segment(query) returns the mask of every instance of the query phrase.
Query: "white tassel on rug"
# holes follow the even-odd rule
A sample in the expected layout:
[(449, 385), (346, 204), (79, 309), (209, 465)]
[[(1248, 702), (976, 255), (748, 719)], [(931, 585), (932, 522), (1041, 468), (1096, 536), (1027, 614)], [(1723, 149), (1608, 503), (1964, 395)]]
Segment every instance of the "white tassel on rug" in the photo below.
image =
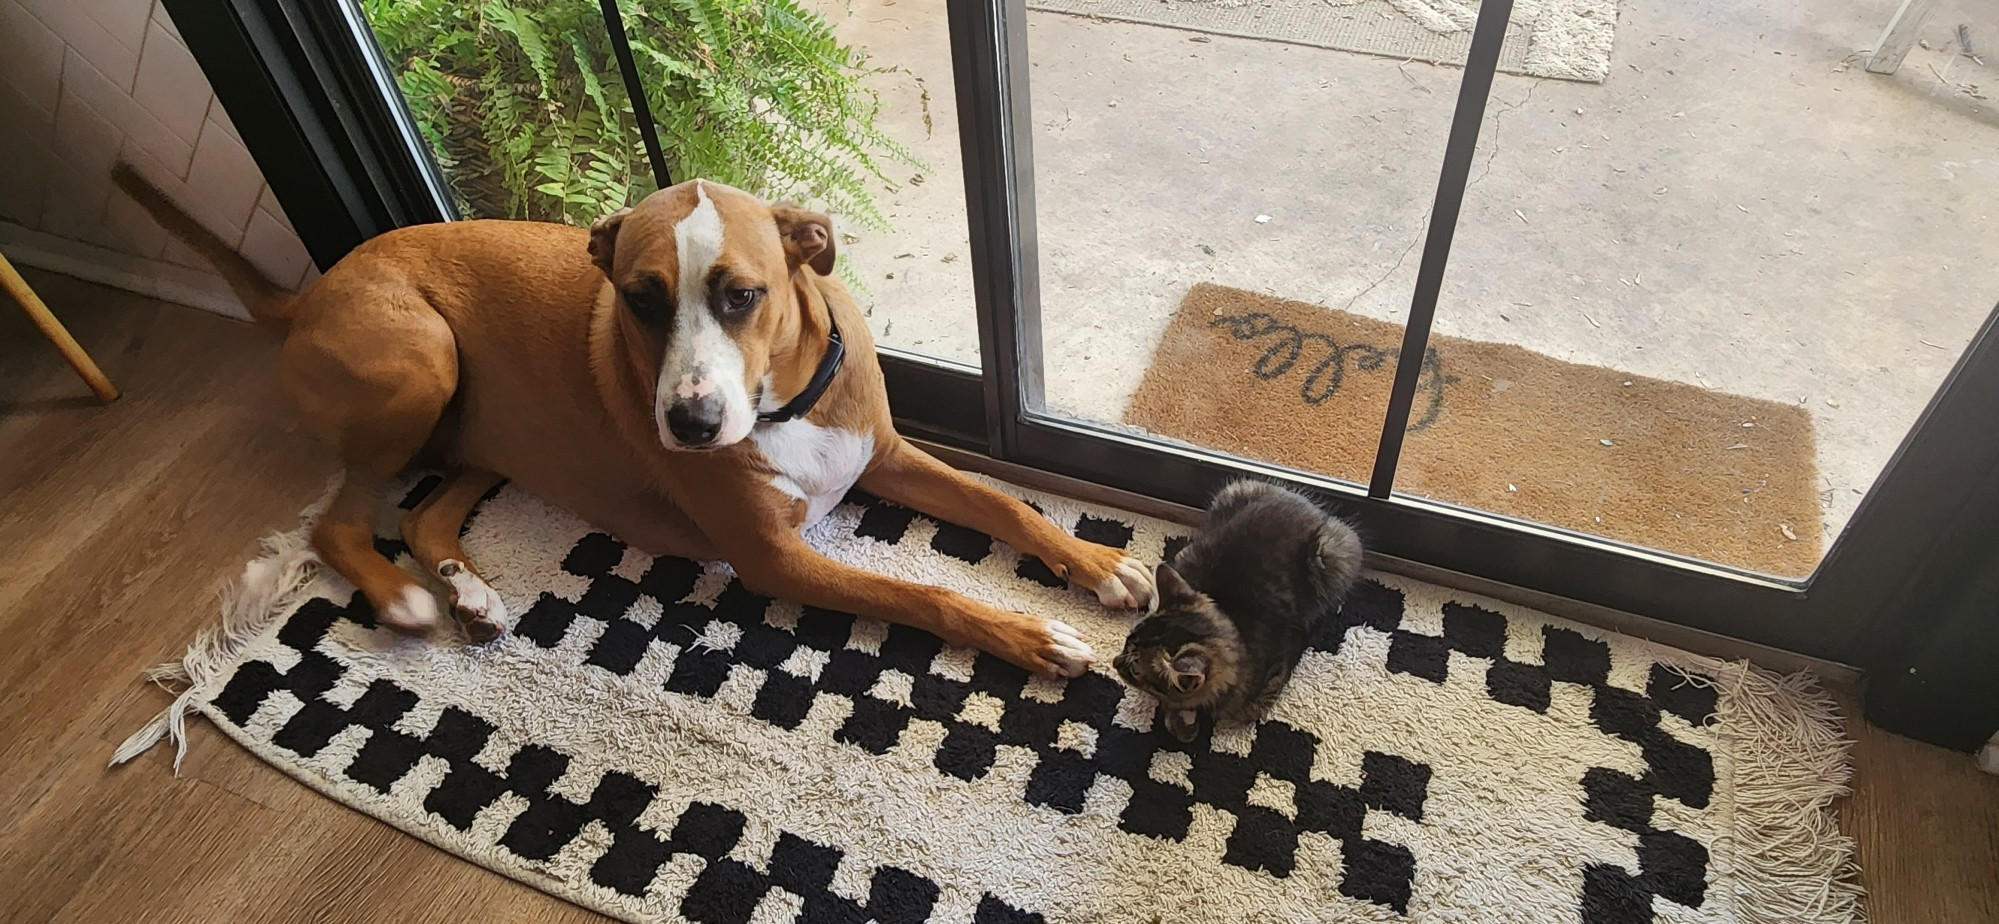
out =
[(342, 481), (337, 475), (319, 499), (298, 514), (303, 525), (293, 530), (272, 535), (261, 542), (263, 555), (247, 564), (241, 576), (224, 591), (220, 624), (201, 630), (180, 659), (156, 665), (143, 673), (146, 680), (176, 694), (170, 705), (120, 744), (109, 760), (111, 767), (126, 763), (166, 738), (175, 744), (173, 766), (176, 776), (186, 753), (185, 721), (199, 696), (212, 688), (251, 642), (302, 603), (320, 562), (310, 543), (310, 523), (323, 510)]

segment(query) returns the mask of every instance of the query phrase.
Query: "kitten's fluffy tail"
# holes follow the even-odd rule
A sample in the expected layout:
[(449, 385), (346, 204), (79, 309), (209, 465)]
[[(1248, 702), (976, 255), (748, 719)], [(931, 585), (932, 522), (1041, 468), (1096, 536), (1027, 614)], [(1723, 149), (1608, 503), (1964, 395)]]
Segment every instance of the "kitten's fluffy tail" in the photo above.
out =
[(1316, 563), (1320, 587), (1334, 600), (1342, 599), (1357, 581), (1362, 568), (1364, 552), (1363, 544), (1354, 529), (1340, 519), (1328, 517), (1317, 533), (1318, 555)]
[(1301, 511), (1308, 510), (1322, 521), (1316, 534), (1317, 548), (1313, 568), (1316, 587), (1327, 599), (1337, 601), (1343, 598), (1357, 581), (1363, 565), (1364, 547), (1360, 537), (1349, 524), (1325, 511), (1306, 496), (1279, 483), (1251, 478), (1242, 478), (1225, 485), (1211, 500), (1207, 515), (1212, 519), (1220, 518), (1250, 504), (1261, 503), (1283, 506), (1290, 505)]

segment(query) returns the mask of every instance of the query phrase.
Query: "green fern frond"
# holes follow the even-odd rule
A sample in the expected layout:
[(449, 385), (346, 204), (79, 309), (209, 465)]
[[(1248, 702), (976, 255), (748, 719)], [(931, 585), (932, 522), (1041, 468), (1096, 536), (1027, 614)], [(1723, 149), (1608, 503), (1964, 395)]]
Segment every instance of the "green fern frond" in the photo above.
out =
[[(597, 4), (588, 0), (361, 0), (362, 7), (392, 62), (414, 118), (472, 213), (584, 223), (651, 190), (651, 175)], [(620, 0), (637, 66), (676, 177), (705, 177), (776, 197), (819, 205), (862, 227), (888, 228), (872, 189), (896, 187), (889, 170), (928, 171), (914, 153), (875, 126), (883, 101), (863, 80), (888, 69), (871, 64), (865, 50), (841, 44), (829, 20), (796, 0)]]

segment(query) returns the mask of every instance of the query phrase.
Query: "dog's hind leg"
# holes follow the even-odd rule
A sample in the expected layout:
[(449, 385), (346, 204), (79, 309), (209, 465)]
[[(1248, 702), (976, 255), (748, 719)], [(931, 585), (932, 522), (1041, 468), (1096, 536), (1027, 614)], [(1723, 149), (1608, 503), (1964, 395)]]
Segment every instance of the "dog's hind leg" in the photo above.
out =
[(382, 555), (374, 545), (373, 525), (389, 482), (424, 450), (457, 388), (456, 342), (444, 319), (418, 297), (396, 298), (377, 289), (349, 301), (372, 309), (328, 312), (294, 324), (283, 351), (281, 375), (285, 389), (302, 411), (302, 419), (322, 440), (336, 447), (346, 469), (346, 482), (314, 528), (311, 541), (323, 560), (351, 582), (371, 602), (382, 625), (408, 634), (429, 634), (441, 617), (437, 599), (428, 588)]
[(380, 553), (375, 547), (373, 523), (388, 487), (389, 477), (350, 468), (339, 492), (313, 528), (312, 543), (322, 560), (355, 585), (374, 607), (378, 623), (406, 634), (428, 634), (436, 625), (440, 616), (437, 601), (430, 591)]
[(486, 642), (506, 632), (511, 622), (501, 598), (473, 567), (460, 542), (461, 529), (481, 498), (505, 480), (499, 475), (480, 469), (461, 469), (448, 474), (443, 482), (401, 519), (401, 534), (416, 561), (450, 588), (451, 612), (473, 643)]

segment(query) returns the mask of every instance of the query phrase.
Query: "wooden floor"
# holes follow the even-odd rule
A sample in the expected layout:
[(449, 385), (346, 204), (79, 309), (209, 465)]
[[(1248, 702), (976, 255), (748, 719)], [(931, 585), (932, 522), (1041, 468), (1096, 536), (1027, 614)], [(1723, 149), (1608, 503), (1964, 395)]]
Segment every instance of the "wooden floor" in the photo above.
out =
[[(140, 669), (177, 654), (196, 631), (216, 618), (216, 595), (255, 552), (258, 537), (290, 523), (335, 472), (326, 455), (292, 425), (273, 381), (275, 342), (254, 327), (45, 274), (29, 278), (126, 394), (117, 404), (101, 408), (20, 315), (0, 303), (0, 639), (0, 876), (0, 922), (195, 921), (583, 921), (596, 916), (461, 861), (317, 795), (258, 761), (197, 720), (179, 778), (164, 746), (119, 769), (104, 766), (115, 745), (164, 706), (166, 695), (139, 682)], [(1999, 778), (1979, 774), (1970, 759), (1856, 724), (1858, 785), (1841, 810), (1845, 830), (1858, 839), (1873, 922), (1999, 922)]]

